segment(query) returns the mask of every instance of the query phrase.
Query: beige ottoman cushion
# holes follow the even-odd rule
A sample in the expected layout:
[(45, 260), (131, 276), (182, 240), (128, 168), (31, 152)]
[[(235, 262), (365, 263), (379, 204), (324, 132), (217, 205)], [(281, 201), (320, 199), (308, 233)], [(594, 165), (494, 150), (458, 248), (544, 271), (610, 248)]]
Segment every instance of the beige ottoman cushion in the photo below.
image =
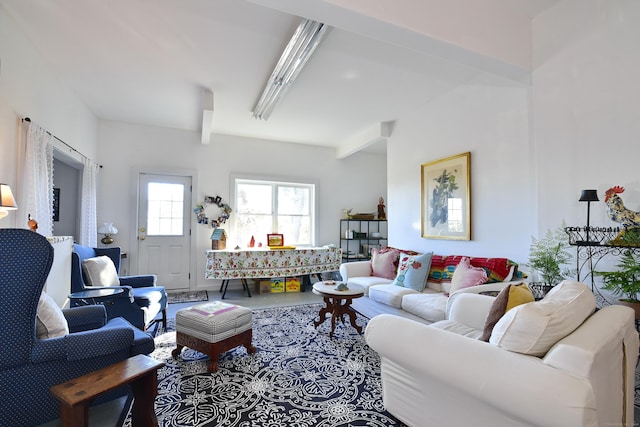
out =
[(198, 304), (188, 308), (182, 309), (176, 312), (176, 331), (182, 333), (186, 334), (210, 343), (215, 343), (234, 336), (246, 331), (252, 328), (252, 314), (249, 308), (244, 307), (219, 301), (212, 301), (202, 304)]

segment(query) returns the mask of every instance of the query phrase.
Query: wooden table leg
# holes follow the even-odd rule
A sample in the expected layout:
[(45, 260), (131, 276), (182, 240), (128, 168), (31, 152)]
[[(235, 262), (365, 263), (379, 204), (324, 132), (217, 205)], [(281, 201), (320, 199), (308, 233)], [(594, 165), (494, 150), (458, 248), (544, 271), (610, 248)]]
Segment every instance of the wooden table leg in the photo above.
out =
[(155, 412), (154, 402), (157, 395), (157, 371), (152, 371), (132, 382), (131, 385), (134, 399), (132, 409), (132, 426), (137, 427), (158, 426), (158, 421)]
[(319, 313), (319, 319), (318, 321), (314, 321), (314, 327), (316, 328), (326, 320), (326, 316), (328, 313), (332, 313), (333, 307), (332, 309), (332, 304), (330, 300), (330, 298), (325, 296), (323, 299), (326, 307), (322, 307)]
[(88, 427), (89, 416), (89, 412), (90, 400), (88, 402), (71, 407), (63, 402), (60, 403), (60, 412), (62, 425), (65, 427)]

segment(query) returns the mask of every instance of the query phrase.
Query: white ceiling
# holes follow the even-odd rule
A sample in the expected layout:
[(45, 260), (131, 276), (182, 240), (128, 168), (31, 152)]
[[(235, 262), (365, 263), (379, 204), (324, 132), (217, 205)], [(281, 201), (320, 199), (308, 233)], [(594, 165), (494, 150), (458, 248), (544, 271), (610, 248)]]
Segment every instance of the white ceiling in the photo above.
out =
[[(375, 40), (336, 28), (331, 30), (285, 97), (266, 122), (252, 119), (251, 111), (284, 47), (301, 18), (243, 0), (0, 0), (0, 4), (8, 11), (59, 76), (98, 118), (148, 125), (200, 131), (202, 123), (202, 94), (204, 89), (214, 92), (213, 145), (217, 133), (310, 144), (339, 147), (373, 126), (393, 120), (482, 73), (480, 69), (441, 57)], [(493, 0), (532, 18), (560, 0)]]

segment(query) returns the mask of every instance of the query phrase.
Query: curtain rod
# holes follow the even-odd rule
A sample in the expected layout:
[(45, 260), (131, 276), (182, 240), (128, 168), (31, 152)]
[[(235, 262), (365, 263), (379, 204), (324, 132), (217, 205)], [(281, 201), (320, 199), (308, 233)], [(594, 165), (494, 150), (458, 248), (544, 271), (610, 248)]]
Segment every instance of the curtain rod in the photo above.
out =
[[(46, 132), (58, 141), (63, 144), (67, 147), (74, 152), (75, 152), (84, 158), (88, 160), (90, 160), (89, 158), (67, 143), (51, 133), (45, 129), (45, 133)], [(20, 119), (24, 122), (25, 121), (31, 123), (31, 119), (28, 117), (27, 117)], [(99, 169), (100, 168), (104, 167), (101, 165), (99, 165)]]

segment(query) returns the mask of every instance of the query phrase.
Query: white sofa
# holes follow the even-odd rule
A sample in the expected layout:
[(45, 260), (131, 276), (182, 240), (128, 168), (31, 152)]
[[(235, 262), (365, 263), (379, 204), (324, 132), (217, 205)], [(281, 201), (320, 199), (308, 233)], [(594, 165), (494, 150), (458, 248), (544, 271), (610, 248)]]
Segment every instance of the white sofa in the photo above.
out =
[[(450, 281), (443, 281), (438, 283), (429, 279), (424, 290), (420, 292), (391, 284), (393, 280), (372, 275), (372, 266), (371, 261), (359, 261), (341, 264), (339, 271), (343, 280), (349, 284), (361, 285), (364, 289), (364, 297), (352, 300), (352, 306), (356, 311), (369, 318), (382, 314), (392, 314), (427, 324), (445, 319), (449, 300)], [(512, 266), (509, 274), (504, 281), (491, 283), (463, 289), (456, 292), (469, 293), (498, 292), (510, 283), (519, 283), (523, 280), (511, 280), (516, 267)]]
[[(380, 355), (383, 387), (383, 403), (389, 412), (411, 427), (448, 425), (455, 426), (549, 426), (568, 427), (634, 425), (634, 381), (639, 342), (632, 309), (621, 306), (611, 306), (586, 314), (577, 328), (553, 344), (549, 343), (550, 349), (539, 357), (506, 349), (494, 339), (495, 329), (489, 342), (477, 340), (495, 298), (474, 294), (459, 294), (452, 297), (447, 320), (427, 325), (391, 315), (380, 315), (370, 320), (365, 333), (367, 343)], [(499, 321), (496, 328), (518, 330), (508, 322), (536, 309), (538, 313), (553, 313), (557, 326), (571, 323), (565, 317), (577, 311), (569, 305), (574, 301), (566, 298), (567, 304), (543, 304), (547, 298), (511, 309)]]

